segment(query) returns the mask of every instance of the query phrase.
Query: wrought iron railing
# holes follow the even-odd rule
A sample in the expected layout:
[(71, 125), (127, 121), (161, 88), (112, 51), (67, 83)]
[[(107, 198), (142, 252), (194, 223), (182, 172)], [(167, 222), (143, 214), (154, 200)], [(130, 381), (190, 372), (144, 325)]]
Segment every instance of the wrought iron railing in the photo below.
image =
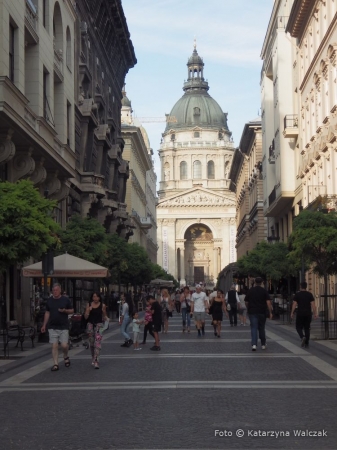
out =
[(270, 194), (268, 198), (269, 206), (271, 206), (271, 205), (276, 199), (276, 191), (275, 187), (274, 187)]
[(289, 128), (298, 128), (298, 115), (286, 115), (284, 118), (284, 129)]

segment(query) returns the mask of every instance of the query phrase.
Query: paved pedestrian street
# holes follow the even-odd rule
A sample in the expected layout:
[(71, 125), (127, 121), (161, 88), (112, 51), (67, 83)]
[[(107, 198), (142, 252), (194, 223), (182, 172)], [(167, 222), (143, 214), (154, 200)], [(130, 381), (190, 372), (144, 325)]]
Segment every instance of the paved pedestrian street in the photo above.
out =
[(51, 372), (50, 346), (46, 344), (33, 351), (26, 351), (9, 361), (0, 361), (0, 450), (30, 450), (174, 449), (337, 449), (336, 413), (337, 385), (337, 343), (313, 341), (309, 349), (302, 349), (294, 328), (273, 322), (267, 323), (267, 350), (251, 352), (249, 327), (238, 326), (232, 329), (225, 320), (220, 340), (215, 337), (208, 317), (205, 337), (198, 338), (194, 328), (190, 334), (182, 334), (181, 317), (175, 313), (170, 322), (168, 334), (161, 334), (161, 352), (150, 351), (153, 340), (150, 336), (141, 351), (119, 347), (122, 342), (118, 324), (113, 323), (104, 338), (99, 371), (92, 368), (89, 351), (82, 346), (70, 350), (71, 367), (66, 369), (61, 359), (59, 372)]

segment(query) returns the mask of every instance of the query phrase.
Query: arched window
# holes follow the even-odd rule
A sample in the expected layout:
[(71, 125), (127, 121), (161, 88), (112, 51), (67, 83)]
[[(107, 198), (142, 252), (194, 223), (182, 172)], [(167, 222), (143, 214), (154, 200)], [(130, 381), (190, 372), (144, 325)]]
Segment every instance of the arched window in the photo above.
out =
[(67, 67), (68, 67), (70, 71), (72, 66), (71, 64), (72, 60), (71, 43), (71, 35), (69, 27), (67, 27), (66, 34), (66, 61)]
[(214, 179), (215, 177), (215, 171), (214, 162), (212, 161), (208, 161), (207, 167), (207, 171), (208, 179)]
[(197, 160), (193, 162), (193, 179), (200, 179), (202, 178), (201, 173), (201, 162)]
[(187, 178), (187, 163), (186, 161), (182, 161), (180, 164), (180, 179), (182, 180), (186, 180)]

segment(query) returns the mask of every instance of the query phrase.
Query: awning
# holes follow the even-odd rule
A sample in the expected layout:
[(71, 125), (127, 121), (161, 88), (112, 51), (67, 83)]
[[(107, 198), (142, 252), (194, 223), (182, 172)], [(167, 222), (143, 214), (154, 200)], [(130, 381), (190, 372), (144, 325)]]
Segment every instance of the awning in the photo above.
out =
[[(51, 276), (58, 278), (103, 278), (108, 276), (108, 269), (80, 258), (71, 255), (67, 253), (54, 258), (54, 272)], [(43, 277), (44, 275), (42, 271), (42, 261), (25, 267), (22, 270), (24, 277)]]

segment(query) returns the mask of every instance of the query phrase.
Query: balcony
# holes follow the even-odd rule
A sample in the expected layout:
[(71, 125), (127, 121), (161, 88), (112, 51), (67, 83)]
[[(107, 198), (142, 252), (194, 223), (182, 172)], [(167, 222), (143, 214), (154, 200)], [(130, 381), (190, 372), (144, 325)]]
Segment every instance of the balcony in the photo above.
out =
[(28, 44), (36, 44), (39, 42), (38, 29), (38, 19), (37, 8), (38, 7), (33, 4), (32, 0), (26, 0), (25, 11), (25, 25), (26, 29), (25, 38)]
[(283, 136), (286, 138), (294, 138), (298, 136), (298, 115), (286, 115), (284, 118), (284, 127)]
[(140, 218), (141, 228), (143, 229), (147, 229), (145, 230), (152, 228), (151, 218), (149, 217), (145, 217), (147, 218)]
[(100, 198), (105, 197), (106, 193), (104, 185), (104, 177), (103, 175), (87, 172), (80, 174), (80, 176), (81, 188), (82, 192), (95, 194)]
[(63, 73), (63, 55), (62, 50), (55, 50), (54, 48), (54, 72), (56, 77), (56, 81), (61, 82), (63, 82), (64, 78)]
[(269, 148), (269, 156), (268, 160), (270, 164), (275, 164), (275, 143), (274, 138), (272, 142), (272, 143)]

